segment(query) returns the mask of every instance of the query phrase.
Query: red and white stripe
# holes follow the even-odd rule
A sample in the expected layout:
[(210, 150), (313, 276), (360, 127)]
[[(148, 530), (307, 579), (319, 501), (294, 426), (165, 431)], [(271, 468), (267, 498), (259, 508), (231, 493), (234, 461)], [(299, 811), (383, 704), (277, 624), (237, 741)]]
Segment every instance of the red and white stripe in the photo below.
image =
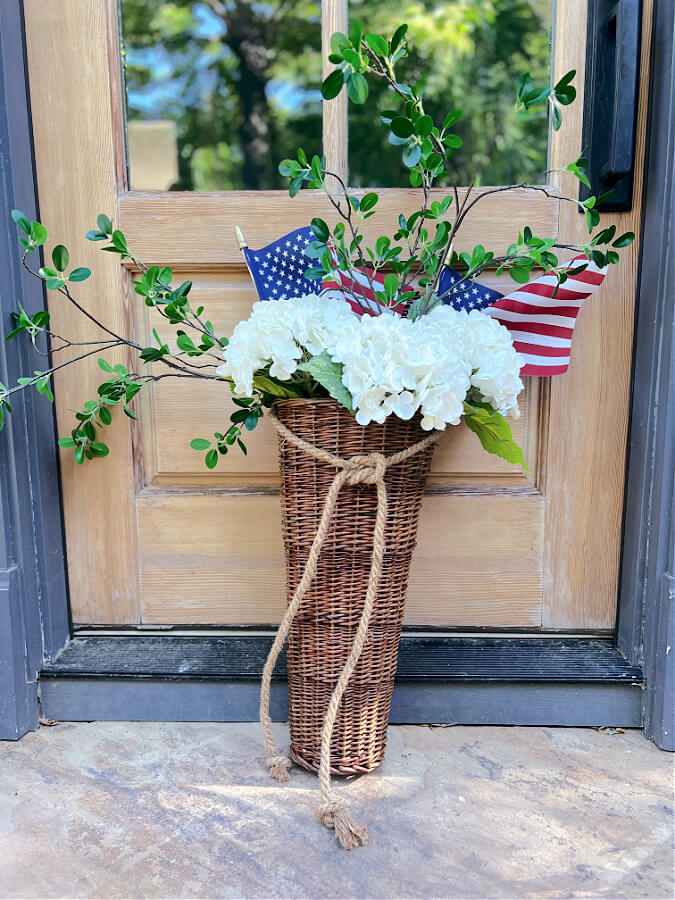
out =
[[(323, 280), (322, 296), (335, 297), (346, 300), (357, 315), (362, 315), (365, 310), (373, 314), (383, 306), (375, 295), (375, 291), (383, 292), (385, 275), (380, 272), (375, 272), (369, 267), (357, 267), (353, 266), (350, 273), (339, 269), (334, 270), (334, 279)], [(405, 309), (405, 304), (401, 304), (394, 307), (387, 307), (388, 311), (402, 314)]]
[(566, 373), (569, 365), (573, 332), (578, 313), (583, 303), (603, 282), (607, 269), (601, 269), (583, 255), (569, 262), (566, 267), (574, 267), (583, 261), (588, 263), (588, 267), (582, 272), (569, 278), (556, 292), (557, 280), (554, 274), (544, 276), (505, 296), (484, 311), (501, 322), (511, 333), (515, 349), (524, 358), (525, 363), (520, 372), (521, 376), (548, 376)]
[[(347, 301), (355, 312), (359, 315), (363, 313), (363, 307), (373, 312), (380, 304), (375, 295), (373, 288), (379, 291), (383, 290), (384, 275), (380, 273), (374, 273), (368, 269), (373, 286), (372, 288), (365, 269), (353, 267), (350, 273), (339, 270), (334, 270), (335, 279), (327, 279), (323, 281), (322, 296), (338, 297)], [(358, 297), (358, 302), (354, 297)]]

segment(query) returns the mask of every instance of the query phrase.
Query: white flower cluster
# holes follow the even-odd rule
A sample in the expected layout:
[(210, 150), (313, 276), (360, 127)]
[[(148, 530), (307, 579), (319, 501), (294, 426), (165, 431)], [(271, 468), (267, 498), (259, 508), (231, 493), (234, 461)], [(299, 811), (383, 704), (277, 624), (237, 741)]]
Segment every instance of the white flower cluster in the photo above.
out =
[(394, 315), (357, 317), (345, 301), (311, 296), (299, 299), (255, 303), (250, 319), (238, 323), (224, 353), (226, 362), (217, 373), (233, 378), (238, 393), (251, 394), (254, 373), (270, 365), (270, 375), (283, 381), (291, 377), (304, 354), (316, 355), (326, 350), (333, 360), (343, 364), (342, 381), (351, 394), (358, 423), (382, 422), (391, 413), (408, 420), (420, 409), (423, 429), (444, 429), (447, 424), (458, 424), (463, 412), (463, 401), (472, 385), (500, 413), (518, 416), (517, 397), (523, 386), (519, 373), (523, 362), (514, 349), (509, 332), (497, 321), (479, 311), (463, 312), (444, 305), (415, 321)]
[(272, 377), (283, 381), (289, 379), (296, 370), (305, 350), (312, 355), (319, 354), (331, 345), (337, 335), (357, 318), (345, 301), (322, 298), (316, 295), (309, 295), (302, 298), (255, 302), (249, 319), (237, 323), (224, 354), (226, 363), (217, 370), (220, 375), (232, 377), (238, 394), (251, 395), (254, 373), (271, 363), (269, 372)]

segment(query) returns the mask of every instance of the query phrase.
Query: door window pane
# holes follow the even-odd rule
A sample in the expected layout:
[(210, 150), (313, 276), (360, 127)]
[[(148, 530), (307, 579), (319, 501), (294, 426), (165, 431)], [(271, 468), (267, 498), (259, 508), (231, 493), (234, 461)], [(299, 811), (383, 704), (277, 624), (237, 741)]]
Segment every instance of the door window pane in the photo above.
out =
[(136, 190), (215, 190), (284, 188), (287, 182), (276, 172), (279, 160), (294, 153), (297, 145), (321, 146), (321, 52), (320, 5), (318, 0), (200, 0), (120, 0), (127, 107), (127, 134), (130, 188)]
[[(410, 55), (397, 66), (397, 74), (409, 85), (425, 80), (425, 110), (438, 123), (449, 109), (463, 109), (464, 117), (453, 129), (465, 142), (453, 155), (458, 184), (469, 184), (478, 176), (482, 185), (502, 185), (527, 181), (544, 182), (548, 151), (548, 117), (544, 107), (524, 118), (517, 117), (514, 106), (517, 78), (529, 70), (537, 85), (550, 83), (552, 0), (417, 0), (396, 6), (382, 0), (349, 0), (349, 18), (362, 20), (367, 30), (388, 35), (399, 22), (408, 22)], [(389, 145), (387, 128), (379, 125), (378, 111), (392, 107), (392, 97), (385, 85), (370, 79), (371, 96), (363, 107), (349, 103), (349, 157), (350, 183), (355, 186), (409, 186), (408, 174), (401, 164), (400, 149)]]

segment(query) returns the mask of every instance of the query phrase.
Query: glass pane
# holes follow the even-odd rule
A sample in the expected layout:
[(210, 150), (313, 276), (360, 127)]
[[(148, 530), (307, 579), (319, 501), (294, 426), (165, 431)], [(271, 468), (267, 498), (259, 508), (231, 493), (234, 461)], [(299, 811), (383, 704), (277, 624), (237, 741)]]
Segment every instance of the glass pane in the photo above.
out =
[[(548, 113), (532, 111), (527, 119), (518, 119), (514, 106), (517, 77), (529, 70), (537, 84), (549, 84), (551, 61), (552, 0), (419, 0), (401, 5), (392, 19), (392, 3), (377, 0), (349, 0), (349, 18), (362, 20), (367, 30), (388, 35), (399, 22), (408, 22), (410, 53), (396, 70), (409, 85), (425, 79), (425, 110), (439, 124), (445, 111), (463, 109), (464, 117), (453, 129), (465, 142), (453, 155), (459, 184), (470, 184), (477, 176), (481, 185), (494, 185), (545, 181), (548, 151)], [(392, 107), (392, 98), (385, 85), (370, 81), (370, 97), (364, 107), (349, 103), (349, 151), (350, 183), (355, 186), (410, 186), (408, 174), (402, 165), (400, 149), (390, 146), (386, 129), (379, 125), (378, 111)]]
[(320, 3), (316, 0), (201, 0), (120, 0), (127, 98), (127, 136), (131, 190), (213, 190), (285, 188), (287, 182), (276, 172), (279, 159), (295, 154), (297, 145), (321, 146), (321, 104)]

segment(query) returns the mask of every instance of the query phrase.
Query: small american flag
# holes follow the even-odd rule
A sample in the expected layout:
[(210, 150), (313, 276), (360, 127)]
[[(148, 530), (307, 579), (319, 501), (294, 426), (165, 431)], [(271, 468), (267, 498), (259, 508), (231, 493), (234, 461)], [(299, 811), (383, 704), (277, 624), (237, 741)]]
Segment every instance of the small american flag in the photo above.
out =
[[(583, 303), (602, 283), (607, 270), (599, 268), (583, 254), (564, 266), (572, 269), (582, 262), (587, 265), (585, 271), (569, 277), (556, 291), (558, 283), (554, 274), (546, 275), (527, 284), (505, 296), (494, 290), (466, 280), (459, 290), (445, 296), (443, 301), (461, 310), (479, 309), (501, 322), (511, 333), (515, 349), (525, 360), (520, 376), (547, 376), (565, 373), (569, 365), (572, 337), (577, 315)], [(446, 266), (439, 280), (439, 296), (450, 290), (463, 276)]]
[(314, 238), (309, 225), (287, 234), (259, 250), (242, 247), (245, 258), (260, 300), (278, 300), (304, 296), (320, 292), (320, 282), (305, 279), (304, 274), (313, 262), (305, 255), (305, 249)]
[[(259, 250), (242, 247), (245, 258), (260, 300), (280, 300), (317, 293), (327, 297), (338, 297), (347, 301), (355, 312), (361, 314), (364, 308), (373, 310), (378, 303), (364, 269), (353, 267), (351, 278), (348, 272), (334, 271), (334, 278), (322, 281), (306, 279), (303, 273), (315, 263), (313, 259), (305, 255), (305, 249), (315, 238), (310, 226), (304, 226), (282, 237)], [(383, 289), (384, 274), (370, 272), (375, 290)], [(358, 296), (359, 302), (354, 299), (354, 294)]]
[(601, 269), (582, 254), (567, 265), (572, 268), (582, 262), (588, 265), (583, 272), (570, 276), (560, 287), (554, 274), (546, 275), (523, 286), (489, 306), (484, 312), (500, 321), (511, 333), (515, 349), (525, 360), (520, 376), (549, 376), (565, 373), (569, 367), (572, 338), (577, 315), (583, 303), (603, 282), (607, 269)]
[(486, 287), (474, 281), (464, 279), (464, 277), (448, 266), (442, 269), (437, 288), (437, 295), (445, 303), (459, 310), (470, 311), (474, 309), (484, 309), (499, 300), (503, 296), (500, 292)]

